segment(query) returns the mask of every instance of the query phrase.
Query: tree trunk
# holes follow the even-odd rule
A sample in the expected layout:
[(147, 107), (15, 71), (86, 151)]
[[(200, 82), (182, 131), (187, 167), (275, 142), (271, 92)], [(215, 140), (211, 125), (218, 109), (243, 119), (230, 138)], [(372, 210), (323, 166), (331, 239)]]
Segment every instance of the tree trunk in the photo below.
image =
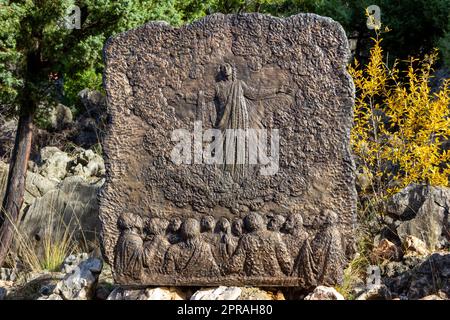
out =
[(30, 154), (32, 138), (33, 116), (33, 112), (19, 117), (18, 126), (14, 147), (10, 163), (7, 185), (6, 190), (1, 209), (0, 216), (0, 267), (3, 265), (12, 242), (14, 233), (18, 222), (20, 212), (23, 202), (28, 162)]

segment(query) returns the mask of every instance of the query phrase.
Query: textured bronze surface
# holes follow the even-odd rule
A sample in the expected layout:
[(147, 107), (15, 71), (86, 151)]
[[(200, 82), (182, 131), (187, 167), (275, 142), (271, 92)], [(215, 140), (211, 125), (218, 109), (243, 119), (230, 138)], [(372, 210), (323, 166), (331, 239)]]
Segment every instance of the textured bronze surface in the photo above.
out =
[[(317, 283), (334, 284), (341, 281), (344, 264), (352, 249), (356, 204), (353, 170), (354, 166), (349, 147), (354, 89), (352, 81), (345, 69), (349, 52), (343, 28), (331, 19), (309, 14), (300, 14), (284, 19), (258, 14), (226, 15), (216, 14), (177, 29), (160, 22), (150, 23), (110, 39), (104, 49), (106, 65), (105, 78), (110, 122), (104, 145), (107, 169), (107, 181), (101, 195), (102, 244), (104, 256), (113, 267), (115, 279), (121, 284), (178, 285), (224, 285), (293, 286), (310, 287)], [(200, 142), (200, 158), (193, 141), (191, 163), (174, 163), (173, 154), (178, 142), (172, 140), (175, 130), (194, 132), (194, 123), (201, 123), (201, 130), (256, 129), (279, 133), (279, 156), (272, 174), (262, 174), (261, 165), (241, 162), (235, 157), (226, 165), (210, 164), (200, 161), (208, 152), (203, 149), (205, 142)], [(267, 154), (275, 143), (269, 141)], [(226, 149), (223, 156), (231, 153)], [(244, 150), (250, 150), (251, 143)]]

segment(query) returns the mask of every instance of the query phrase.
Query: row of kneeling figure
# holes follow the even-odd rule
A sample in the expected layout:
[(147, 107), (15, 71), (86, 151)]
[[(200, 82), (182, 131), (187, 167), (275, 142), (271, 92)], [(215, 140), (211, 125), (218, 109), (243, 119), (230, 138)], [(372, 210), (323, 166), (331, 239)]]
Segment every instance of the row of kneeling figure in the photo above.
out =
[(294, 277), (302, 279), (308, 284), (323, 283), (333, 283), (340, 280), (342, 269), (345, 263), (345, 256), (342, 236), (337, 224), (338, 216), (332, 210), (325, 210), (326, 221), (315, 234), (309, 234), (303, 225), (303, 217), (299, 214), (292, 214), (285, 217), (281, 215), (272, 216), (268, 219), (255, 212), (250, 213), (242, 219), (237, 219), (231, 222), (225, 216), (218, 219), (211, 216), (205, 216), (199, 221), (193, 218), (187, 218), (183, 221), (179, 218), (168, 219), (155, 217), (150, 218), (145, 221), (138, 214), (124, 213), (119, 217), (118, 224), (121, 233), (116, 245), (114, 263), (116, 272), (137, 279), (159, 275), (178, 275), (188, 277), (225, 277), (231, 275), (239, 275), (249, 277)]

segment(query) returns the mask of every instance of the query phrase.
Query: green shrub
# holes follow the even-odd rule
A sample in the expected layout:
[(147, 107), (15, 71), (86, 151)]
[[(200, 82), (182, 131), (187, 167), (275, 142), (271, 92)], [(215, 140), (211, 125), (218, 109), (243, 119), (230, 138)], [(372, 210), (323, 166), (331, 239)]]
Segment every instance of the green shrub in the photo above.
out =
[[(68, 74), (64, 76), (64, 88), (65, 104), (72, 106), (76, 106), (78, 101), (78, 93), (85, 88), (102, 91), (103, 90), (102, 83), (102, 73), (97, 71), (93, 69), (88, 69), (73, 75)], [(77, 109), (74, 113), (76, 114)]]

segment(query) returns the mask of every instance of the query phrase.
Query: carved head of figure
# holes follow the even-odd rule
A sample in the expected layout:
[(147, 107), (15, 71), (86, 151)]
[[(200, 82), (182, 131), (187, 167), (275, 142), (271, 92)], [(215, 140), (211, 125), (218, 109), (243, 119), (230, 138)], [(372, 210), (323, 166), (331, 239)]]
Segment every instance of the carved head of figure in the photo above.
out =
[(283, 226), (284, 222), (285, 224), (286, 218), (282, 215), (274, 215), (274, 216), (269, 218), (268, 226), (268, 230), (275, 231), (280, 231), (280, 230)]
[(215, 224), (215, 218), (212, 216), (203, 216), (200, 223), (201, 232), (212, 232), (214, 228)]
[(172, 219), (171, 220), (167, 229), (168, 233), (177, 233), (179, 230), (182, 224), (182, 220), (180, 218), (176, 217)]
[(231, 231), (231, 226), (229, 220), (224, 217), (220, 217), (218, 221), (216, 226), (216, 230), (217, 232), (228, 233)]
[(264, 218), (259, 214), (255, 212), (252, 212), (245, 217), (244, 220), (245, 229), (249, 232), (252, 232), (264, 230), (265, 224)]
[(182, 239), (186, 241), (197, 238), (199, 236), (200, 232), (200, 226), (199, 222), (195, 219), (191, 218), (189, 218), (183, 222), (181, 226), (181, 235)]
[(328, 209), (325, 209), (323, 213), (326, 218), (326, 220), (325, 220), (327, 225), (332, 225), (338, 222), (338, 218), (339, 218), (337, 214), (333, 211)]
[(283, 229), (286, 233), (293, 234), (295, 233), (295, 231), (302, 227), (303, 227), (303, 219), (301, 215), (297, 213), (296, 213), (288, 216), (285, 223), (284, 224)]
[(236, 75), (236, 71), (234, 66), (231, 64), (227, 62), (225, 62), (219, 66), (218, 71), (221, 76), (221, 79), (224, 80), (234, 80)]
[(130, 212), (125, 212), (120, 215), (120, 216), (118, 220), (118, 227), (121, 231), (130, 230), (137, 232), (141, 232), (143, 228), (143, 222), (142, 218), (138, 215)]
[(169, 224), (168, 220), (161, 218), (151, 218), (146, 222), (145, 227), (146, 232), (150, 235), (165, 235), (167, 229), (169, 225)]
[(237, 219), (232, 222), (231, 229), (232, 234), (238, 237), (242, 236), (243, 232), (243, 222), (241, 219)]

